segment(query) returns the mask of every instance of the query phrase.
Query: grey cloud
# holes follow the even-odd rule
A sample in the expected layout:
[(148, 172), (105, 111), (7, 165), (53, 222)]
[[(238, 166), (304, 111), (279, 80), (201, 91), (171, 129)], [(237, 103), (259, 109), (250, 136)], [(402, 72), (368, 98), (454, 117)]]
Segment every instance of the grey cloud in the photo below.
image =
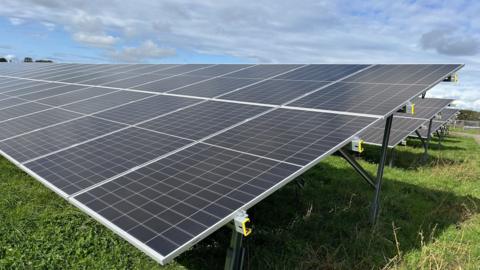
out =
[(422, 48), (427, 49), (433, 49), (441, 54), (453, 56), (470, 56), (478, 54), (480, 51), (480, 41), (474, 37), (468, 36), (460, 36), (449, 32), (450, 28), (439, 30), (439, 29), (430, 31), (422, 35), (420, 41)]

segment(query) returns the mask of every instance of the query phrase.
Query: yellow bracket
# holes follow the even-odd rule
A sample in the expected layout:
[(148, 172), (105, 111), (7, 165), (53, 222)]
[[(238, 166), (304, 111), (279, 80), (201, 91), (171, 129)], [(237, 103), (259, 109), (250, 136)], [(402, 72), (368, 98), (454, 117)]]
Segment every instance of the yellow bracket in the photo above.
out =
[(364, 151), (364, 145), (363, 147), (364, 141), (365, 140), (360, 139), (358, 145), (358, 152), (361, 153)]
[(248, 218), (247, 218), (242, 222), (242, 226), (243, 234), (245, 237), (251, 234), (252, 233), (252, 229), (248, 227), (247, 226), (248, 223), (250, 223), (250, 219)]
[(242, 235), (246, 237), (252, 233), (252, 229), (248, 226), (250, 222), (250, 220), (246, 212), (247, 211), (241, 210), (236, 213), (236, 215), (233, 220), (235, 229), (238, 233), (244, 234)]

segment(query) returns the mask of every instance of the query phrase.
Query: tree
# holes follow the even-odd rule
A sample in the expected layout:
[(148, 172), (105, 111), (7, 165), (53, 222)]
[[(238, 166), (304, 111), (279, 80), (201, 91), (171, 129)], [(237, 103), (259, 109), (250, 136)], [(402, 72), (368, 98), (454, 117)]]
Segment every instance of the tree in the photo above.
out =
[(478, 112), (471, 110), (461, 110), (460, 113), (457, 118), (459, 120), (476, 121), (480, 121), (480, 112)]

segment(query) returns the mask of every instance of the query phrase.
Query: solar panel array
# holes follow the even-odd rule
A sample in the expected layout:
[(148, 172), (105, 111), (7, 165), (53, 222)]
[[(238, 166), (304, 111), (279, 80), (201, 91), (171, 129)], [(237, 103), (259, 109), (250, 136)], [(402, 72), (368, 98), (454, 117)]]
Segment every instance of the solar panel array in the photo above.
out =
[[(417, 130), (426, 134), (429, 133), (425, 127), (426, 125), (428, 128), (429, 120), (440, 116), (440, 112), (454, 100), (452, 99), (430, 98), (421, 98), (417, 97), (411, 101), (415, 107), (415, 114), (397, 112), (395, 113), (389, 140), (389, 147), (392, 148), (399, 144), (415, 131)], [(361, 133), (360, 137), (364, 140), (366, 144), (375, 145), (381, 145), (384, 132), (385, 121), (380, 121), (362, 133)]]
[[(447, 107), (440, 112), (440, 117), (433, 121), (432, 122), (431, 130), (431, 134), (435, 133), (435, 132), (449, 123), (456, 116), (459, 111), (458, 109), (449, 108)], [(419, 134), (420, 134), (422, 138), (427, 138), (428, 132), (428, 128), (424, 128), (419, 130)], [(428, 123), (424, 123), (427, 124), (428, 127)]]
[(458, 65), (215, 65), (201, 64), (174, 65), (0, 64), (0, 149), (2, 154), (31, 175), (161, 263), (165, 263), (231, 220), (238, 209), (246, 210), (327, 156), (346, 144), (356, 135), (378, 122), (462, 67)]

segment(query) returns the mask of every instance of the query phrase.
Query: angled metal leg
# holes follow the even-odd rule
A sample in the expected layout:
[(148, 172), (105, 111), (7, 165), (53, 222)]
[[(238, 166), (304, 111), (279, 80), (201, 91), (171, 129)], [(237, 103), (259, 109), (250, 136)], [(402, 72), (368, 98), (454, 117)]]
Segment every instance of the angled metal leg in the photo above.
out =
[(239, 270), (243, 269), (244, 257), (245, 250), (244, 249), (242, 245), (243, 236), (241, 233), (237, 232), (233, 225), (232, 228), (232, 234), (230, 243), (230, 247), (228, 248), (227, 253), (225, 265), (224, 269), (227, 270)]
[(383, 177), (384, 167), (387, 155), (389, 137), (393, 119), (393, 114), (386, 119), (386, 121), (382, 145), (381, 153), (377, 171), (375, 187), (375, 193), (374, 200), (372, 205), (371, 214), (371, 220), (372, 224), (375, 224), (378, 218), (379, 211), (380, 207), (380, 196), (381, 188)]
[(341, 149), (339, 149), (338, 152), (355, 170), (371, 187), (375, 188), (375, 183), (370, 179), (372, 179), (368, 173), (362, 168), (360, 164), (358, 164), (356, 160), (349, 155), (345, 150)]

